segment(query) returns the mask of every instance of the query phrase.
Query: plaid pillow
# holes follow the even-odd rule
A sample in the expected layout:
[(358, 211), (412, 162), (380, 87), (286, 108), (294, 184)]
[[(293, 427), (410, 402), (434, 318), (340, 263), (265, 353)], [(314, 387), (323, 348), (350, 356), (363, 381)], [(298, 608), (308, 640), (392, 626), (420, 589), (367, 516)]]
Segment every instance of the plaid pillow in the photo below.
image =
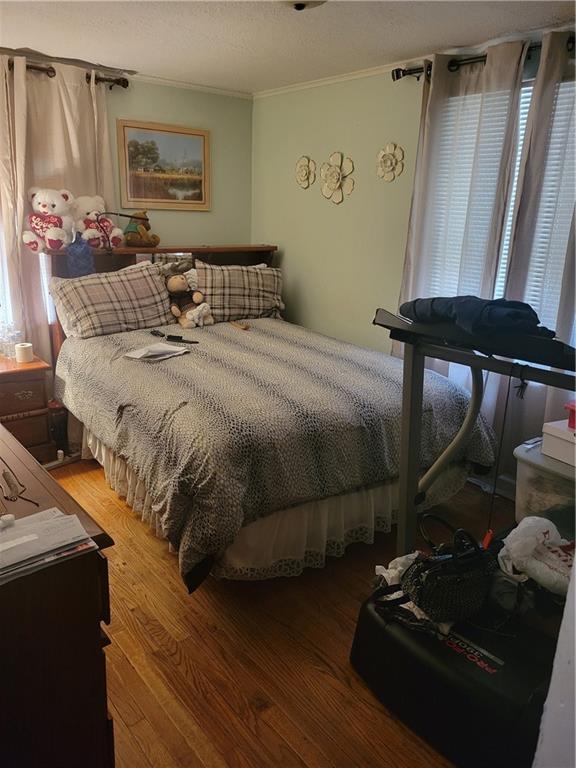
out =
[(60, 322), (66, 335), (85, 338), (168, 324), (173, 321), (170, 311), (169, 296), (158, 266), (146, 262), (113, 272), (92, 274), (73, 279), (51, 278), (50, 290)]
[(205, 264), (197, 260), (196, 265), (198, 284), (198, 290), (204, 294), (205, 301), (210, 305), (215, 322), (262, 317), (280, 317), (280, 311), (285, 308), (281, 298), (282, 280), (281, 270), (274, 268), (231, 266), (217, 266)]

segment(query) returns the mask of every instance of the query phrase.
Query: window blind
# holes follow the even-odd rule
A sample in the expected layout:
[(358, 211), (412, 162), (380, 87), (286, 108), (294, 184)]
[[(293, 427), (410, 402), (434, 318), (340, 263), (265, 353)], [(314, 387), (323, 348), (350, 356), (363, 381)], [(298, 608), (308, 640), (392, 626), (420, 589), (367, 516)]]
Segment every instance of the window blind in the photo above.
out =
[(576, 195), (576, 155), (574, 139), (575, 131), (575, 106), (576, 88), (573, 80), (560, 83), (556, 90), (547, 156), (534, 232), (524, 299), (535, 309), (544, 325), (554, 328), (556, 324), (569, 236)]
[(513, 217), (516, 199), (519, 170), (529, 111), (533, 93), (533, 83), (527, 83), (522, 86), (519, 101), (519, 111), (516, 140), (515, 161), (513, 175), (513, 181), (509, 198), (503, 234), (493, 298), (500, 298), (504, 296), (509, 257)]
[[(463, 95), (448, 99), (440, 116), (435, 144), (434, 170), (427, 193), (428, 206), (426, 215), (431, 236), (427, 244), (423, 295), (431, 296), (473, 294), (479, 295), (486, 254), (487, 240), (494, 204), (509, 105), (509, 93)], [(544, 325), (554, 328), (556, 324), (569, 234), (574, 207), (576, 183), (576, 146), (574, 142), (576, 89), (574, 81), (566, 81), (557, 86), (548, 153), (528, 270), (528, 276), (524, 300), (533, 306)], [(522, 85), (519, 97), (514, 169), (506, 214), (493, 298), (504, 297), (519, 172), (528, 116), (533, 93), (533, 81)]]
[(493, 212), (502, 157), (502, 150), (510, 108), (510, 93), (506, 91), (483, 94), (474, 93), (447, 99), (440, 116), (434, 144), (434, 171), (431, 175), (427, 192), (427, 230), (431, 233), (426, 250), (424, 283), (427, 295), (479, 294), (484, 270), (486, 249)]

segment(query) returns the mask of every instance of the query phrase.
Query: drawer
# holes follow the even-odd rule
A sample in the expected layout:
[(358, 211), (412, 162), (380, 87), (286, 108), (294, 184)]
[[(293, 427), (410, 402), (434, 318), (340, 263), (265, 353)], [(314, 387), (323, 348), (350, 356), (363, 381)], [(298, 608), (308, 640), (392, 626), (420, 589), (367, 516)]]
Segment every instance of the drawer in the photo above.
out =
[(5, 421), (2, 424), (10, 431), (19, 442), (28, 447), (50, 443), (48, 411), (44, 410), (32, 415)]
[(13, 380), (2, 381), (0, 385), (0, 416), (41, 409), (46, 407), (45, 378), (26, 379), (21, 376)]

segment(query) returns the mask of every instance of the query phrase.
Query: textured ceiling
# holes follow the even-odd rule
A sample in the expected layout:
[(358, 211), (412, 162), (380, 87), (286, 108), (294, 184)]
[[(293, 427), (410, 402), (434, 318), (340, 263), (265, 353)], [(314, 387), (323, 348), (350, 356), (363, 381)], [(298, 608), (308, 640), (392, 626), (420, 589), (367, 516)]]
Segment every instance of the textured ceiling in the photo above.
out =
[(193, 2), (60, 2), (53, 0), (46, 2), (0, 2), (0, 47), (29, 47), (48, 54), (89, 60), (115, 67), (138, 70), (142, 74), (204, 86), (252, 93), (407, 60), (435, 51), (477, 45), (495, 37), (573, 22), (575, 5), (571, 2), (371, 2), (330, 0), (326, 4), (297, 13), (287, 2)]

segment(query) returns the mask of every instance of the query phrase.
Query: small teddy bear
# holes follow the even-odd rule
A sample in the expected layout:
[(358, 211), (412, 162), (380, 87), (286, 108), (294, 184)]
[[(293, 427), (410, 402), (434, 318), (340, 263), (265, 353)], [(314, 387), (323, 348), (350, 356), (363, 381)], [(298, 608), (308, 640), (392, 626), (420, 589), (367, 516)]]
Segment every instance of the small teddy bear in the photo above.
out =
[(146, 210), (133, 212), (128, 224), (124, 230), (125, 241), (127, 247), (149, 247), (154, 248), (158, 246), (160, 239), (158, 235), (150, 232), (151, 227)]
[(72, 194), (66, 189), (56, 190), (33, 187), (28, 190), (28, 199), (34, 211), (27, 216), (28, 229), (23, 232), (22, 238), (25, 245), (34, 252), (39, 252), (46, 248), (58, 251), (73, 241), (74, 222), (71, 213), (71, 207), (74, 199)]
[[(189, 309), (185, 314), (185, 319), (187, 324), (181, 323), (183, 327), (202, 327), (212, 325), (215, 323), (214, 317), (212, 315), (211, 309), (208, 303), (204, 302), (193, 309)], [(195, 291), (196, 295), (201, 292)]]
[(166, 286), (170, 295), (170, 309), (173, 316), (177, 318), (180, 325), (185, 328), (194, 327), (198, 324), (192, 317), (188, 318), (187, 315), (201, 306), (204, 302), (204, 296), (201, 291), (191, 289), (185, 274), (175, 274), (166, 278)]
[(111, 219), (106, 216), (97, 216), (106, 210), (105, 201), (100, 195), (93, 196), (80, 196), (75, 199), (72, 206), (74, 214), (76, 231), (80, 233), (83, 240), (87, 242), (93, 248), (121, 247), (124, 241), (124, 233)]

